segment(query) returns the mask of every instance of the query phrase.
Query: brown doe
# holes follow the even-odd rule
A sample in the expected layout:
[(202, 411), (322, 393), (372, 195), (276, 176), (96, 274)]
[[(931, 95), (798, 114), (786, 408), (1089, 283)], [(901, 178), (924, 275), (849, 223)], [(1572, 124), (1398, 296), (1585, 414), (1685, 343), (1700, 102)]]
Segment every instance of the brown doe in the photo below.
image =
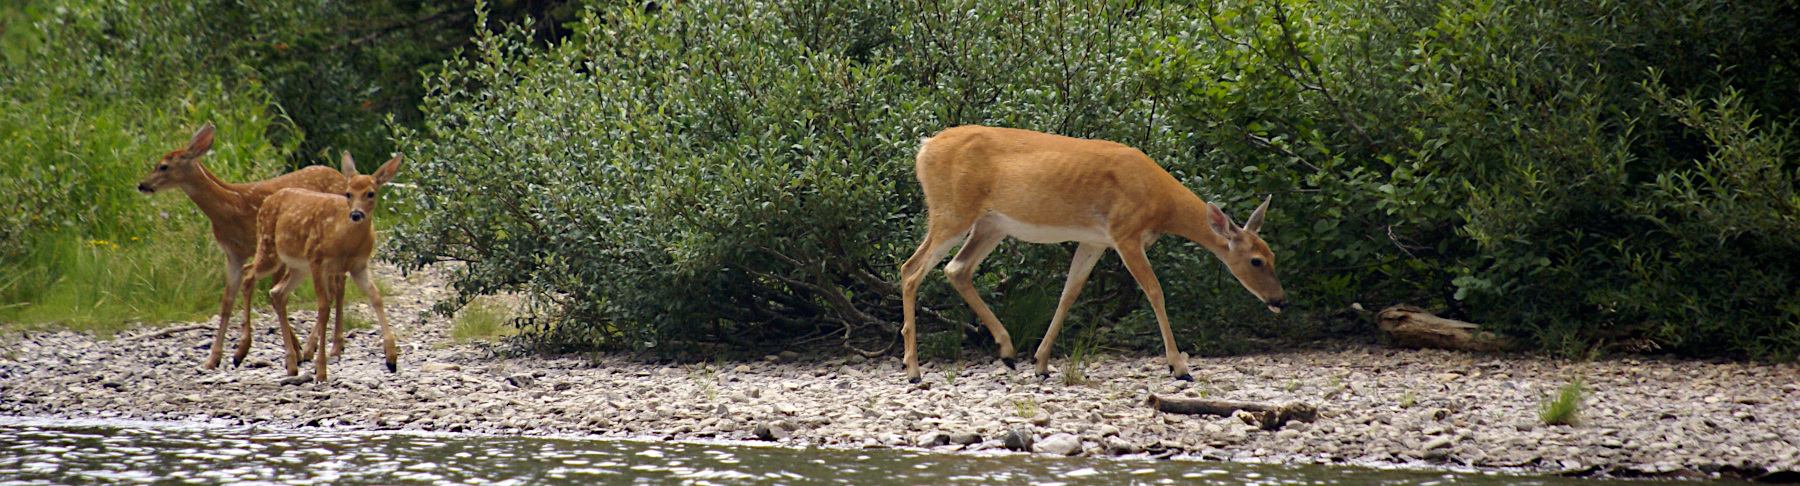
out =
[[(267, 180), (240, 184), (226, 183), (213, 174), (202, 164), (201, 159), (213, 146), (215, 127), (208, 122), (195, 133), (186, 147), (166, 153), (136, 187), (144, 195), (171, 188), (183, 191), (209, 220), (214, 239), (226, 257), (226, 284), (223, 291), (219, 325), (205, 369), (215, 369), (221, 360), (231, 307), (235, 302), (243, 264), (256, 250), (256, 220), (258, 211), (266, 198), (284, 188), (298, 188), (336, 193), (343, 190), (345, 178), (341, 172), (322, 166), (312, 166)], [(234, 364), (241, 364), (250, 347), (250, 330), (247, 326), (234, 357)], [(337, 353), (342, 351), (342, 320), (338, 321)], [(276, 281), (284, 278), (286, 273), (276, 273)], [(309, 338), (309, 347), (319, 336)], [(320, 319), (328, 319), (329, 315), (321, 314)]]
[(1147, 297), (1157, 319), (1165, 346), (1165, 359), (1174, 378), (1192, 380), (1184, 359), (1177, 350), (1164, 307), (1164, 294), (1144, 252), (1161, 233), (1174, 233), (1212, 251), (1239, 281), (1274, 312), (1280, 312), (1288, 303), (1276, 276), (1273, 254), (1258, 235), (1269, 199), (1251, 214), (1242, 227), (1236, 225), (1216, 206), (1202, 200), (1139, 150), (1114, 142), (1073, 138), (1017, 129), (959, 125), (922, 140), (915, 169), (928, 206), (928, 230), (917, 251), (901, 266), (905, 373), (911, 382), (919, 382), (915, 321), (917, 289), (930, 270), (960, 241), (963, 245), (945, 268), (947, 278), (998, 342), (1002, 359), (1011, 367), (1016, 354), (1007, 331), (978, 295), (972, 283), (975, 268), (1007, 235), (1032, 243), (1078, 242), (1058, 306), (1035, 355), (1037, 374), (1047, 376), (1051, 348), (1069, 309), (1105, 249), (1114, 249)]
[[(250, 330), (251, 289), (256, 278), (287, 269), (287, 275), (269, 293), (278, 317), (286, 356), (285, 363), (289, 376), (297, 375), (301, 351), (287, 316), (286, 299), (303, 276), (310, 274), (318, 300), (318, 313), (324, 316), (335, 301), (341, 310), (344, 289), (342, 276), (347, 274), (369, 300), (378, 320), (388, 371), (397, 372), (397, 346), (387, 320), (380, 293), (371, 283), (367, 266), (375, 244), (372, 218), (380, 188), (394, 178), (402, 157), (397, 155), (370, 175), (358, 175), (350, 153), (343, 153), (342, 175), (349, 177), (341, 193), (325, 193), (300, 189), (285, 189), (267, 198), (258, 213), (256, 258), (242, 268), (242, 291), (245, 295), (243, 329)], [(325, 351), (323, 345), (316, 347), (314, 380), (328, 380)], [(315, 320), (313, 335), (322, 337), (326, 328), (323, 320)]]

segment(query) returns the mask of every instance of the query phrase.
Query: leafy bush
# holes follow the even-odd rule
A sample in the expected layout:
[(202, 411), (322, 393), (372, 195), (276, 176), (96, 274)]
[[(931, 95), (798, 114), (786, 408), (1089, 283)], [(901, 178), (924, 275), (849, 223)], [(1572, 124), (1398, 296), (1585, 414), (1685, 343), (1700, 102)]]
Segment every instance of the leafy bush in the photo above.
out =
[[(759, 2), (687, 2), (657, 13), (617, 7), (589, 9), (566, 42), (547, 47), (529, 41), (530, 21), (503, 33), (479, 27), (475, 50), (428, 79), (421, 129), (399, 128), (397, 144), (420, 161), (412, 217), (394, 241), (403, 262), (467, 261), (455, 282), (462, 300), (505, 289), (524, 289), (556, 310), (526, 320), (551, 347), (654, 347), (666, 342), (806, 343), (859, 336), (890, 342), (899, 313), (892, 273), (917, 240), (923, 208), (910, 170), (917, 139), (959, 124), (1001, 125), (1117, 141), (1140, 148), (1209, 200), (1241, 215), (1263, 194), (1277, 193), (1267, 236), (1304, 318), (1268, 315), (1203, 251), (1176, 241), (1152, 249), (1184, 347), (1202, 352), (1236, 352), (1253, 338), (1321, 338), (1350, 303), (1412, 302), (1487, 324), (1553, 351), (1579, 355), (1602, 343), (1693, 353), (1791, 359), (1800, 348), (1800, 305), (1791, 125), (1800, 109), (1792, 57), (1800, 41), (1777, 33), (1800, 14), (1778, 2), (1683, 2), (1600, 4), (1555, 0), (1223, 3), (1152, 6), (1126, 2), (1020, 7), (996, 1), (894, 2), (871, 6), (792, 0)], [(1055, 298), (1069, 254), (1068, 246), (1010, 244), (988, 259), (979, 280), (1013, 327)], [(1135, 285), (1110, 257), (1096, 271), (1074, 319), (1116, 344), (1147, 345), (1157, 341)], [(923, 292), (927, 332), (962, 325), (969, 313), (938, 278)]]

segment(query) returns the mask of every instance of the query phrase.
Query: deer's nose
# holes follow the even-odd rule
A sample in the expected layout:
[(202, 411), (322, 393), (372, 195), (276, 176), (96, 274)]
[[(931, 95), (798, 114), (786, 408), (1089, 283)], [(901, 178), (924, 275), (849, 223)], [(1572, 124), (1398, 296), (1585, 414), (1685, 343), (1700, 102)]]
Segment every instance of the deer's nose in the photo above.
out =
[(364, 212), (357, 210), (353, 210), (349, 216), (352, 222), (360, 222), (365, 216)]
[(150, 194), (154, 192), (154, 189), (150, 188), (147, 184), (141, 183), (136, 187), (141, 193)]
[(1275, 313), (1279, 313), (1289, 306), (1287, 299), (1276, 299), (1272, 300), (1266, 301), (1268, 308)]

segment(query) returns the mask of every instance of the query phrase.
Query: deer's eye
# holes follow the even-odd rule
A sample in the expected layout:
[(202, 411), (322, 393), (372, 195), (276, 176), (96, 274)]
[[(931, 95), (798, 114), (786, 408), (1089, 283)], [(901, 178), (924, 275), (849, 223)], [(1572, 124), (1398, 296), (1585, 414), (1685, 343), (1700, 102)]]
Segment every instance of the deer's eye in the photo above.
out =
[(353, 195), (350, 193), (345, 193), (344, 195), (348, 201), (348, 199), (353, 199)]
[(1259, 258), (1251, 258), (1250, 263), (1253, 267), (1257, 267), (1259, 268), (1263, 267), (1264, 263), (1263, 259)]
[(375, 196), (375, 192), (371, 191), (370, 191), (365, 194), (366, 199), (367, 198), (374, 198)]
[(169, 165), (165, 164), (162, 164), (157, 167), (158, 172), (159, 171), (165, 171), (169, 169)]

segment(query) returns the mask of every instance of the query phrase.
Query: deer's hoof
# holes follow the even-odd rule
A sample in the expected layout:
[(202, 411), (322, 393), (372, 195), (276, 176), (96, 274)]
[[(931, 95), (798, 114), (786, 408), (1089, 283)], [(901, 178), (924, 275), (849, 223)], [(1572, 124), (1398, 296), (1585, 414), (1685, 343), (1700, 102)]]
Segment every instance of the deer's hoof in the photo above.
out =
[(397, 373), (397, 363), (391, 361), (386, 363), (387, 370), (391, 373)]
[(1038, 374), (1038, 378), (1042, 381), (1048, 381), (1051, 375), (1050, 373), (1046, 372), (1044, 373), (1040, 373)]
[(913, 384), (917, 384), (922, 382), (922, 377), (920, 376), (915, 376), (908, 379), (908, 382)]
[(310, 375), (302, 375), (300, 376), (293, 376), (279, 381), (283, 385), (299, 385), (311, 382), (315, 379)]
[(1175, 377), (1175, 379), (1183, 381), (1191, 382), (1195, 381), (1190, 374), (1185, 373)]
[(1010, 370), (1016, 369), (1016, 359), (1008, 357), (1001, 359), (1004, 365)]

